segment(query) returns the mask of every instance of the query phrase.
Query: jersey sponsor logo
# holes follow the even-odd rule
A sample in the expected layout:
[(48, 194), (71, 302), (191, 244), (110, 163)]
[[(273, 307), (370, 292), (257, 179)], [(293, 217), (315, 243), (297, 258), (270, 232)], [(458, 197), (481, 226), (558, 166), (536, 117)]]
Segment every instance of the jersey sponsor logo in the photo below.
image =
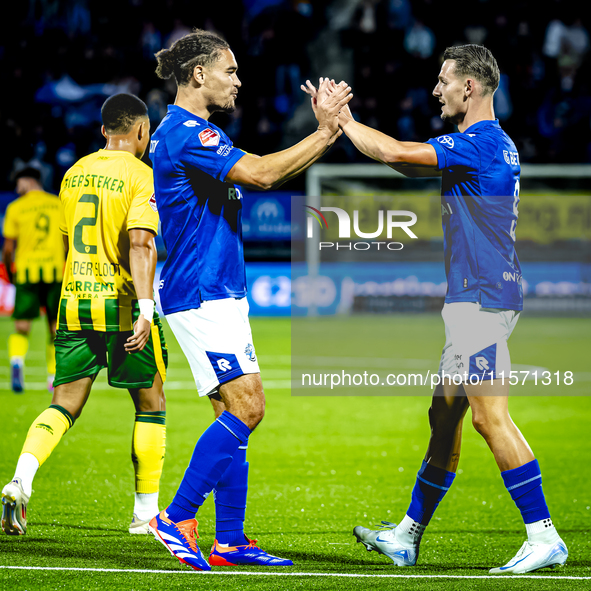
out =
[(449, 146), (449, 148), (453, 148), (454, 146), (454, 141), (452, 137), (448, 135), (444, 135), (446, 136), (441, 136), (437, 138), (438, 143)]
[(445, 215), (449, 215), (453, 214), (453, 211), (450, 204), (442, 201), (441, 206), (441, 212), (442, 216)]
[(503, 275), (503, 279), (506, 281), (514, 282), (519, 283), (517, 284), (522, 283), (522, 277), (520, 273), (510, 272), (504, 272)]
[(183, 123), (184, 126), (189, 127), (195, 127), (200, 125), (200, 123), (194, 120), (188, 120)]
[(231, 200), (238, 200), (242, 199), (242, 194), (239, 188), (237, 187), (230, 187), (228, 190), (228, 199)]
[(508, 164), (515, 165), (519, 165), (519, 161), (518, 152), (503, 150), (503, 154), (505, 162)]
[(149, 204), (153, 211), (157, 213), (157, 204), (155, 196), (155, 194), (153, 193), (149, 200)]
[(217, 151), (216, 153), (221, 156), (224, 157), (228, 156), (233, 149), (233, 145), (222, 145)]
[(220, 138), (219, 133), (209, 128), (207, 128), (199, 133), (199, 138), (202, 145), (206, 147), (214, 147), (219, 145)]
[(151, 140), (150, 143), (150, 153), (154, 153), (157, 146), (160, 140)]

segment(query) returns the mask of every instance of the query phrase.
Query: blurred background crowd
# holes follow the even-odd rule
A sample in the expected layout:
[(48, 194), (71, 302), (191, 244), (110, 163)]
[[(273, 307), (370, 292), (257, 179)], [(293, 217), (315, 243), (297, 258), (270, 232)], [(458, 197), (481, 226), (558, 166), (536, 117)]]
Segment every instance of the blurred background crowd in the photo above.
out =
[[(231, 115), (214, 115), (212, 121), (224, 129), (238, 146), (252, 153), (266, 154), (293, 144), (315, 128), (307, 98), (298, 88), (305, 79), (326, 75), (350, 82), (356, 97), (351, 107), (357, 119), (402, 140), (422, 141), (450, 130), (440, 119), (438, 102), (430, 95), (440, 68), (442, 51), (449, 45), (468, 42), (487, 45), (496, 57), (503, 77), (495, 99), (496, 116), (519, 148), (522, 162), (591, 162), (591, 75), (589, 58), (591, 19), (578, 4), (553, 0), (478, 0), (446, 2), (435, 0), (227, 0), (204, 3), (185, 0), (168, 0), (156, 3), (145, 0), (29, 0), (13, 4), (14, 18), (4, 20), (0, 54), (3, 65), (3, 91), (0, 95), (0, 123), (5, 155), (0, 161), (0, 191), (12, 191), (11, 174), (26, 163), (42, 167), (46, 188), (57, 192), (64, 172), (80, 157), (105, 145), (100, 133), (100, 106), (106, 97), (117, 92), (133, 92), (148, 104), (153, 130), (174, 100), (175, 83), (156, 78), (154, 54), (196, 27), (216, 31), (229, 41), (237, 58), (242, 83), (237, 110)], [(323, 160), (340, 162), (367, 161), (343, 138)]]

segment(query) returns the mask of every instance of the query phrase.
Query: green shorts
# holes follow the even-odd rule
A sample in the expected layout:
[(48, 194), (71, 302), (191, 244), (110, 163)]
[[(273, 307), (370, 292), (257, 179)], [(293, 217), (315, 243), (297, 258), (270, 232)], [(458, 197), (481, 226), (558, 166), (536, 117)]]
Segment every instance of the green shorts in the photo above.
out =
[(61, 292), (61, 282), (56, 282), (48, 283), (40, 282), (38, 283), (26, 283), (16, 284), (16, 289), (15, 304), (12, 318), (16, 320), (32, 320), (38, 318), (40, 314), (40, 308), (45, 307), (47, 316), (49, 321), (55, 321), (57, 317), (59, 303)]
[(88, 377), (93, 377), (106, 367), (108, 371), (108, 382), (112, 387), (129, 389), (150, 388), (157, 372), (165, 382), (168, 357), (162, 325), (158, 317), (155, 317), (148, 342), (142, 351), (131, 353), (125, 351), (124, 346), (132, 331), (118, 332), (104, 332), (88, 330), (72, 331), (58, 329), (55, 337), (56, 373), (53, 387)]

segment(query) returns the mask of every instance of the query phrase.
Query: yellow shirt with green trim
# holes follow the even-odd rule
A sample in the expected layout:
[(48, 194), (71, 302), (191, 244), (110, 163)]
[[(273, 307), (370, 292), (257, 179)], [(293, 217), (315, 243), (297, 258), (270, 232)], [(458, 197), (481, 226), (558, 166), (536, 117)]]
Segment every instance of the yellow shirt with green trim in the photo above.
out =
[(5, 238), (16, 240), (15, 262), (16, 272), (16, 284), (43, 282), (47, 283), (58, 282), (62, 280), (65, 255), (62, 237), (59, 229), (60, 215), (60, 203), (58, 197), (49, 193), (35, 190), (31, 191), (20, 197), (8, 205), (4, 221), (3, 234)]
[(60, 197), (62, 205), (61, 231), (68, 236), (69, 247), (58, 315), (58, 328), (66, 330), (125, 331), (132, 330), (132, 315), (136, 317), (138, 309), (137, 297), (130, 270), (130, 248), (129, 229), (145, 229), (157, 234), (159, 219), (155, 203), (152, 169), (127, 151), (100, 150), (81, 159), (67, 171), (61, 184)]

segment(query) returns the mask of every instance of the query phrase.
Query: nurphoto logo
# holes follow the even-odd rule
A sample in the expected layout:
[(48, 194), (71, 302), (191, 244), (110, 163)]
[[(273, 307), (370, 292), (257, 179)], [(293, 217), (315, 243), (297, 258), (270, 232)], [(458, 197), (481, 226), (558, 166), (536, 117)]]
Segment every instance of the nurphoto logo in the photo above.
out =
[[(323, 207), (319, 209), (306, 205), (308, 215), (307, 222), (307, 238), (314, 238), (315, 220), (321, 229), (329, 229), (329, 222), (323, 212), (335, 214), (339, 239), (346, 239), (353, 236), (364, 240), (347, 243), (320, 241), (318, 245), (319, 250), (333, 248), (337, 250), (342, 249), (362, 251), (371, 250), (401, 250), (405, 246), (399, 242), (391, 242), (396, 229), (404, 231), (409, 238), (418, 239), (417, 235), (409, 228), (417, 222), (416, 214), (407, 210), (377, 210), (376, 231), (365, 232), (360, 229), (360, 219), (359, 210), (354, 210), (352, 221), (350, 214), (342, 208), (336, 207)], [(379, 238), (385, 231), (387, 240), (366, 242), (365, 240)], [(331, 225), (335, 223), (333, 215), (329, 217)]]

